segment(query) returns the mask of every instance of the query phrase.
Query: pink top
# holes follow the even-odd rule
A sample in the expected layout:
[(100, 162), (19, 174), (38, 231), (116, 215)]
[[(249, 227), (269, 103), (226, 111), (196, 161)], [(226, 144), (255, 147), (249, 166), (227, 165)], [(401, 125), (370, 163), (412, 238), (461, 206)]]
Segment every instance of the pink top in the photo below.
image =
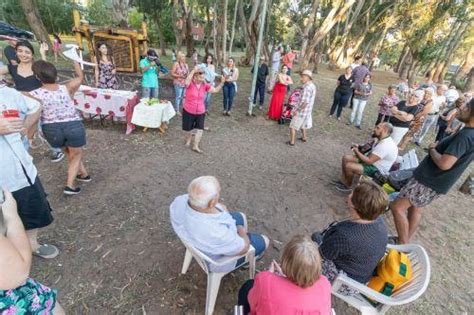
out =
[[(186, 77), (189, 74), (188, 65), (185, 63), (176, 62), (173, 67), (175, 69), (175, 73), (178, 75)], [(173, 80), (173, 84), (181, 87), (185, 87), (185, 78), (174, 78)]]
[(29, 93), (42, 101), (43, 109), (41, 115), (41, 124), (47, 124), (82, 120), (82, 119), (74, 104), (65, 85), (60, 85), (56, 91), (52, 91), (42, 88), (37, 89)]
[(253, 288), (249, 291), (248, 298), (252, 315), (290, 315), (294, 314), (303, 315), (327, 315), (331, 314), (331, 285), (325, 276), (321, 275), (320, 279), (311, 287), (303, 289), (284, 277), (278, 275), (264, 270), (256, 275)]
[(192, 80), (185, 92), (184, 104), (183, 107), (185, 111), (191, 114), (198, 115), (205, 113), (206, 110), (204, 101), (206, 94), (211, 88), (210, 84), (204, 82), (198, 85)]

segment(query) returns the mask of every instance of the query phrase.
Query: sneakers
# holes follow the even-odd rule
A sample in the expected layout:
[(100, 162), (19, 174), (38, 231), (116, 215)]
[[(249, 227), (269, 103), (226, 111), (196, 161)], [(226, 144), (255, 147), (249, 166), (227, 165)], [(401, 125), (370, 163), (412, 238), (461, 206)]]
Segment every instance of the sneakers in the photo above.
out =
[(90, 176), (89, 175), (85, 176), (77, 175), (76, 178), (76, 180), (83, 182), (90, 182), (92, 180)]
[(359, 125), (354, 127), (358, 128), (356, 129), (362, 130), (361, 126)]
[(54, 152), (56, 153), (52, 154), (51, 161), (52, 163), (56, 163), (61, 161), (65, 156), (66, 155), (62, 152)]
[(67, 185), (64, 189), (64, 194), (69, 195), (76, 195), (80, 193), (81, 192), (81, 188), (79, 187), (77, 187), (74, 189), (68, 186)]
[(345, 192), (345, 193), (353, 191), (351, 190), (353, 189), (349, 187), (342, 183), (336, 183), (335, 186), (336, 190), (340, 191), (341, 192)]
[(56, 246), (52, 245), (44, 244), (42, 246), (41, 244), (37, 250), (33, 252), (33, 255), (36, 256), (46, 259), (52, 259), (59, 255), (59, 250)]

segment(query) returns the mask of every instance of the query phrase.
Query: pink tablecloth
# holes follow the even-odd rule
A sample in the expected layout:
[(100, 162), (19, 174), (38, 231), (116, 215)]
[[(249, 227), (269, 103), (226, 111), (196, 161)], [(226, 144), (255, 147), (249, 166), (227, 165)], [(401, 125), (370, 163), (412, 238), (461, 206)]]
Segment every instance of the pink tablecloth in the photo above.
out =
[(74, 101), (78, 110), (93, 117), (98, 116), (102, 118), (108, 118), (112, 119), (125, 120), (127, 124), (126, 134), (129, 134), (136, 128), (131, 122), (134, 107), (140, 102), (136, 92), (124, 91), (119, 91), (100, 89), (81, 86), (80, 90), (75, 94)]

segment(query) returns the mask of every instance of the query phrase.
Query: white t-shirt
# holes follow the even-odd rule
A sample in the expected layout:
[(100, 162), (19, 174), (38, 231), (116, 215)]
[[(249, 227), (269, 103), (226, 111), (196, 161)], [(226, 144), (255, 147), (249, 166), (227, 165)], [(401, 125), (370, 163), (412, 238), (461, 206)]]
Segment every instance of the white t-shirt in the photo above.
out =
[(439, 112), (440, 108), (443, 103), (446, 103), (446, 97), (443, 95), (440, 96), (436, 94), (436, 95), (433, 96), (432, 101), (432, 108), (430, 112), (430, 114), (434, 114)]
[(361, 65), (360, 64), (354, 63), (352, 64), (351, 65), (352, 70), (353, 70), (357, 67)]
[[(176, 234), (212, 259), (218, 259), (224, 256), (236, 256), (245, 247), (245, 240), (238, 235), (235, 221), (230, 214), (226, 211), (214, 214), (201, 213), (191, 208), (188, 203), (189, 198), (187, 194), (176, 197), (170, 206), (170, 217), (173, 228)], [(222, 266), (210, 266), (211, 271), (216, 272), (227, 272), (232, 271), (235, 267), (235, 262)]]
[(391, 137), (387, 137), (387, 138), (380, 140), (375, 146), (370, 153), (377, 155), (380, 159), (373, 164), (382, 174), (387, 175), (394, 162), (395, 162), (398, 155), (398, 148), (395, 142)]

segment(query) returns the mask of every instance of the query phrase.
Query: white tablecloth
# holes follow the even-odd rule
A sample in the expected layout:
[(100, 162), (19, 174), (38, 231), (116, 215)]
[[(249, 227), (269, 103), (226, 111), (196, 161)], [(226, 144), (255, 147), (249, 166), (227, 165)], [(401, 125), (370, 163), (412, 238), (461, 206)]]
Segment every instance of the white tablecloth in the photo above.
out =
[(147, 105), (145, 101), (141, 101), (140, 103), (135, 106), (131, 122), (136, 125), (148, 128), (159, 128), (163, 122), (169, 122), (176, 114), (171, 102), (159, 103), (152, 105)]

